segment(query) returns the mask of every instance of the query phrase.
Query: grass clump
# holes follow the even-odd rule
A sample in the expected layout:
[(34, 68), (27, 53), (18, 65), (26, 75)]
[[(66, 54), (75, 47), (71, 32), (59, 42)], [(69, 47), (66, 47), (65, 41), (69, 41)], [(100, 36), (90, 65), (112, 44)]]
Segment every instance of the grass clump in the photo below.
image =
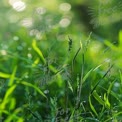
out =
[[(111, 61), (106, 62), (107, 54), (103, 54), (106, 55), (100, 59), (95, 59), (98, 63), (94, 63), (94, 59), (92, 59), (90, 49), (92, 45), (92, 38), (90, 34), (86, 41), (76, 42), (68, 36), (69, 42), (62, 42), (56, 41), (53, 45), (52, 49), (48, 41), (48, 47), (41, 47), (42, 42), (37, 41), (32, 39), (28, 41), (29, 40), (24, 40), (24, 44), (22, 46), (21, 42), (16, 42), (14, 48), (8, 48), (4, 56), (1, 51), (0, 58), (1, 56), (0, 62), (2, 62), (2, 65), (0, 65), (0, 81), (1, 85), (0, 90), (0, 119), (3, 121), (8, 122), (12, 121), (25, 122), (45, 121), (50, 122), (61, 122), (66, 121), (73, 122), (80, 121), (85, 122), (90, 121), (101, 122), (118, 121), (122, 119), (121, 117), (122, 111), (121, 113), (122, 105), (121, 101), (122, 87), (122, 74), (120, 69)], [(43, 43), (43, 45), (46, 45), (48, 38)], [(78, 43), (78, 46), (74, 46), (74, 43)], [(22, 50), (21, 49), (17, 46), (21, 46)]]

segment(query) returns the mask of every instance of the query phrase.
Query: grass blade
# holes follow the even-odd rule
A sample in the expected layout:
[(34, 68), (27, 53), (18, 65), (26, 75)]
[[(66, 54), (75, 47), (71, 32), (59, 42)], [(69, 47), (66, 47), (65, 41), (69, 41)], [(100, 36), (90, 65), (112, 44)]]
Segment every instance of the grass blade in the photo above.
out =
[(38, 47), (36, 43), (36, 40), (33, 40), (32, 45), (33, 48), (40, 57), (42, 62), (45, 64), (46, 64), (46, 61), (41, 51)]
[(93, 93), (94, 98), (102, 105), (104, 105), (104, 102), (101, 98), (96, 91), (96, 89)]
[(93, 70), (92, 68), (91, 70), (87, 72), (87, 73), (83, 78), (83, 80), (82, 85), (84, 83)]
[(119, 47), (122, 47), (122, 30), (120, 30), (119, 35)]
[(91, 98), (91, 94), (89, 97), (89, 102), (91, 110), (93, 111), (96, 116), (98, 116), (98, 115), (93, 105), (92, 106)]
[(104, 96), (105, 106), (106, 107), (109, 109), (110, 109), (110, 102), (109, 102), (107, 94), (105, 92)]
[[(103, 76), (102, 78), (103, 80), (110, 71), (113, 66), (112, 64)], [(101, 82), (101, 78), (96, 84), (91, 91), (91, 95), (93, 92), (99, 84)]]
[(9, 98), (12, 93), (15, 89), (17, 85), (12, 85), (7, 91), (1, 104), (0, 107), (1, 111), (3, 109), (5, 109), (5, 104), (6, 106), (7, 102), (9, 102)]
[(10, 80), (8, 86), (11, 86), (12, 85), (14, 81), (17, 68), (17, 66), (15, 66), (15, 67), (10, 78)]
[(7, 79), (11, 77), (11, 74), (7, 74), (7, 73), (0, 72), (0, 77), (2, 78), (6, 78)]
[(72, 92), (73, 94), (73, 88), (70, 82), (68, 81), (67, 80), (69, 88)]
[(40, 93), (43, 97), (47, 98), (45, 94), (36, 86), (30, 83), (23, 81), (21, 82), (20, 83), (26, 86), (32, 87), (33, 88)]

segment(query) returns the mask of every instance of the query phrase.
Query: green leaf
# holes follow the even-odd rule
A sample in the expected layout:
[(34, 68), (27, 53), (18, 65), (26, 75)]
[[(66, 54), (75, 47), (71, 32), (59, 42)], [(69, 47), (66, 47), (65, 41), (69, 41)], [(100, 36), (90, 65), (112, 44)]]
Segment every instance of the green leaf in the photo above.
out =
[[(116, 118), (117, 117), (118, 119), (120, 115), (120, 119), (122, 115), (122, 112), (117, 112), (117, 113), (112, 115), (112, 117), (111, 116), (106, 120), (103, 122), (111, 122), (112, 118)], [(119, 121), (115, 121), (113, 122), (117, 122)]]
[(9, 98), (12, 93), (15, 89), (17, 85), (12, 85), (6, 92), (6, 93), (2, 102), (0, 106), (0, 109), (4, 109), (7, 102), (9, 102)]
[[(13, 74), (15, 71), (12, 74), (7, 74), (7, 73), (0, 72), (0, 77), (6, 79), (12, 78), (13, 79), (14, 78), (15, 80), (19, 80), (20, 78), (15, 77), (14, 74)], [(13, 74), (13, 76), (12, 75)], [(13, 76), (14, 76), (14, 77)]]
[(115, 46), (110, 42), (106, 40), (104, 41), (105, 45), (106, 45), (112, 49), (112, 50), (117, 51), (118, 51), (118, 48)]
[(6, 100), (12, 93), (16, 87), (18, 85), (12, 85), (7, 91), (5, 95), (4, 100)]
[(103, 65), (103, 63), (99, 65), (93, 69), (93, 71), (97, 70), (99, 68)]
[(91, 100), (91, 96), (89, 96), (89, 103), (92, 111), (93, 111), (96, 116), (98, 116), (98, 115), (93, 105), (92, 104)]
[(11, 98), (9, 102), (10, 103), (9, 110), (13, 110), (15, 107), (16, 103), (16, 99), (15, 98)]
[(73, 119), (75, 113), (75, 109), (74, 108), (69, 119), (70, 121), (68, 122), (74, 122)]
[(68, 80), (67, 82), (68, 82), (69, 89), (73, 92), (73, 89), (71, 84)]
[(120, 70), (119, 72), (120, 76), (120, 81), (122, 86), (122, 74)]
[(114, 80), (109, 86), (108, 90), (107, 91), (107, 98), (108, 96), (111, 92), (112, 87), (114, 83), (116, 80)]
[(105, 106), (110, 109), (110, 103), (106, 94), (105, 92), (104, 96)]
[(119, 33), (119, 47), (122, 47), (122, 30), (120, 30)]
[(15, 78), (15, 74), (17, 69), (17, 66), (15, 66), (15, 67), (10, 78), (9, 84), (7, 85), (11, 86), (13, 83)]
[(56, 74), (54, 75), (57, 76), (57, 82), (56, 82), (60, 88), (63, 84), (62, 77), (61, 78), (60, 72), (58, 72), (56, 68), (54, 66), (50, 65), (49, 66), (50, 71), (51, 71)]
[(97, 70), (100, 66), (101, 68), (102, 64), (98, 65), (97, 67), (93, 68), (87, 72), (87, 73), (83, 78), (83, 83), (84, 83), (91, 73), (91, 72)]
[(24, 122), (24, 119), (19, 117), (17, 121), (20, 122)]
[(11, 74), (7, 74), (7, 73), (0, 72), (0, 77), (2, 78), (6, 78), (6, 79), (10, 78)]
[(42, 62), (45, 64), (46, 64), (46, 61), (42, 53), (42, 52), (38, 47), (36, 43), (36, 40), (33, 40), (32, 45), (33, 48), (40, 57)]
[(21, 83), (22, 84), (33, 88), (40, 93), (43, 97), (47, 98), (45, 94), (36, 86), (30, 83), (23, 81), (19, 83)]
[(94, 98), (102, 105), (104, 105), (104, 102), (101, 98), (96, 91), (96, 89), (93, 93)]
[(9, 115), (5, 121), (6, 122), (11, 122), (13, 120), (17, 120), (17, 122), (24, 122), (24, 119), (19, 116), (16, 115), (22, 111), (22, 108), (18, 108), (16, 109), (15, 110), (15, 111)]
[(51, 65), (49, 65), (49, 69), (54, 73), (58, 72), (57, 71), (57, 69)]
[(87, 71), (87, 73), (83, 78), (83, 82), (81, 83), (84, 83), (93, 70), (92, 68), (88, 73)]
[(32, 65), (32, 67), (34, 67), (39, 63), (40, 59), (38, 58), (36, 58), (36, 59)]

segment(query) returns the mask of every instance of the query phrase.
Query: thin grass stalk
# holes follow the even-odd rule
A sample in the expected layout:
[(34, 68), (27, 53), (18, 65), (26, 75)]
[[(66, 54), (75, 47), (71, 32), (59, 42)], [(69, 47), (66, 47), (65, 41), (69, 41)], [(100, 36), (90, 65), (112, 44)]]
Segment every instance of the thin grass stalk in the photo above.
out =
[(81, 48), (80, 46), (76, 53), (72, 61), (72, 68), (71, 69), (73, 75), (74, 69), (74, 64), (77, 56), (81, 49)]
[(105, 78), (110, 71), (113, 66), (113, 64), (112, 64), (103, 76), (96, 84), (91, 91), (90, 95), (91, 94), (92, 94), (101, 81), (101, 80)]
[(82, 54), (82, 66), (81, 73), (80, 84), (78, 96), (77, 105), (76, 103), (77, 107), (78, 108), (79, 108), (80, 100), (81, 93), (82, 87), (83, 78), (84, 72), (84, 51)]

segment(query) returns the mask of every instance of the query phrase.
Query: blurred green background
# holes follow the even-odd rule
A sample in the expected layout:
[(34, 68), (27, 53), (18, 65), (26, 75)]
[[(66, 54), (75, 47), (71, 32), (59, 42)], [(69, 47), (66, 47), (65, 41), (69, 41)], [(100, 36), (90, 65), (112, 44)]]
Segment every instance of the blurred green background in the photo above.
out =
[(0, 85), (0, 120), (7, 122), (14, 121), (41, 122), (63, 122), (67, 121), (71, 122), (82, 121), (117, 121), (122, 120), (121, 114), (122, 106), (122, 63), (122, 4), (121, 0), (74, 0), (7, 0), (1, 0), (0, 3)]

